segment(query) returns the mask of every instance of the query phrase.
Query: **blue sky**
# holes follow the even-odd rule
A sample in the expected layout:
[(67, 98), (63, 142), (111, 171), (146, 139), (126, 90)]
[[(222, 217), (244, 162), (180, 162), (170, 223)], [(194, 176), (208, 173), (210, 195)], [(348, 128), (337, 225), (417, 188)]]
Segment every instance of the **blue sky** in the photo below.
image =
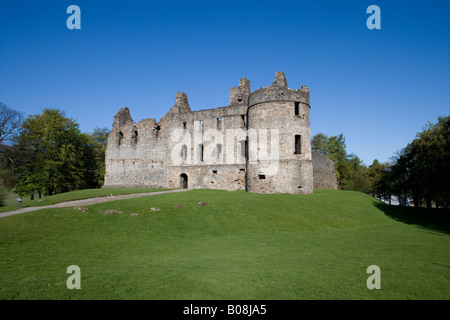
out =
[[(345, 134), (348, 153), (354, 153), (369, 166), (375, 158), (385, 162), (413, 139), (428, 121), (435, 123), (438, 116), (449, 115), (450, 106), (450, 1), (324, 1), (157, 1), (101, 1), (97, 0), (41, 1), (1, 0), (0, 5), (0, 101), (28, 116), (42, 111), (44, 107), (58, 108), (78, 122), (83, 132), (91, 132), (94, 127), (111, 127), (114, 114), (122, 107), (129, 107), (136, 122), (146, 118), (160, 119), (172, 107), (178, 90), (187, 93), (192, 111), (228, 105), (229, 90), (244, 76), (250, 80), (252, 91), (271, 84), (277, 71), (284, 71), (290, 88), (309, 87), (311, 103), (311, 135), (321, 132), (328, 135)], [(370, 30), (366, 27), (367, 7), (374, 4), (381, 8), (381, 30)], [(81, 8), (81, 30), (68, 30), (66, 8), (73, 3)]]

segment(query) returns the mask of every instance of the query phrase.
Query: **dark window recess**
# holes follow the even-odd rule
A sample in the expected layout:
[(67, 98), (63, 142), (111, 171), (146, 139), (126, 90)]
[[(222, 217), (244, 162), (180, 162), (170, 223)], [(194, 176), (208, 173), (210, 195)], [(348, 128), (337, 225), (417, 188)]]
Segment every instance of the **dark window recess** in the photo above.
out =
[(219, 159), (220, 159), (222, 151), (222, 144), (216, 144), (216, 151), (217, 149), (216, 158)]
[(183, 129), (187, 129), (187, 122), (183, 122)]
[(118, 146), (119, 145), (121, 145), (123, 138), (123, 134), (122, 132), (118, 132), (117, 135)]
[(132, 144), (137, 144), (138, 140), (138, 131), (136, 130), (134, 130), (131, 137)]
[(199, 149), (199, 158), (200, 162), (203, 162), (204, 146), (203, 144), (200, 144), (198, 145)]
[(213, 174), (217, 174), (217, 170), (212, 170), (212, 172)]
[(265, 179), (266, 179), (266, 176), (263, 174), (259, 174), (258, 177), (259, 175), (259, 179), (262, 179), (260, 180)]
[(240, 126), (242, 127), (246, 127), (246, 117), (245, 115), (241, 115), (241, 117), (240, 122), (241, 122)]
[(248, 158), (248, 140), (245, 140), (244, 145), (245, 153), (244, 155), (247, 160)]
[(157, 136), (158, 138), (159, 134), (161, 127), (158, 125), (156, 125), (153, 129), (153, 131), (156, 138)]
[(247, 155), (248, 141), (246, 140), (241, 140), (240, 143), (241, 152), (240, 152), (242, 157), (247, 158), (248, 156), (247, 157), (248, 153)]
[(295, 135), (295, 150), (294, 154), (301, 154), (301, 135)]
[(245, 157), (245, 140), (241, 140), (240, 143), (240, 153), (242, 157)]
[(300, 104), (299, 102), (295, 102), (295, 115), (298, 116), (300, 115)]
[(182, 149), (181, 154), (183, 160), (186, 160), (187, 158), (187, 145), (182, 145)]
[(242, 168), (241, 167), (240, 172), (245, 172), (245, 169)]

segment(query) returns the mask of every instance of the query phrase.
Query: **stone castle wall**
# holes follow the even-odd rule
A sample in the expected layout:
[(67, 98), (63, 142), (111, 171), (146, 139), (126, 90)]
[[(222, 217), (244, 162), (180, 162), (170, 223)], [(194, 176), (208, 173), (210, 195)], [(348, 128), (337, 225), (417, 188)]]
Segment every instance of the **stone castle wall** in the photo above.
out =
[[(105, 187), (128, 187), (201, 188), (231, 190), (244, 190), (261, 193), (312, 193), (316, 174), (313, 170), (314, 158), (311, 153), (309, 90), (304, 86), (300, 89), (289, 89), (283, 73), (277, 71), (275, 79), (271, 86), (258, 89), (253, 94), (250, 90), (250, 82), (245, 78), (240, 79), (239, 86), (230, 88), (229, 106), (196, 111), (191, 111), (186, 94), (181, 92), (176, 94), (175, 103), (165, 116), (158, 122), (153, 118), (134, 123), (128, 108), (121, 108), (114, 118), (113, 127), (109, 136), (106, 152), (106, 164)], [(328, 171), (322, 171), (321, 175), (325, 176)], [(267, 143), (262, 143), (265, 138)]]
[(332, 160), (320, 155), (321, 154), (313, 150), (312, 154), (313, 170), (313, 180), (315, 189), (338, 189), (338, 183), (337, 176), (334, 163)]

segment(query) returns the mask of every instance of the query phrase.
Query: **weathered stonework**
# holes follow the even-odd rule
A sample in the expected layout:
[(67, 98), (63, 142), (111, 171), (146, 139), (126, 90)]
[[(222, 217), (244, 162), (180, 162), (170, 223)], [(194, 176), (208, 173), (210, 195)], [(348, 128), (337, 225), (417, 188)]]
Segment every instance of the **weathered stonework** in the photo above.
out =
[(278, 72), (272, 85), (250, 92), (250, 81), (243, 77), (239, 82), (239, 86), (230, 88), (229, 106), (197, 111), (191, 111), (186, 94), (181, 92), (176, 93), (175, 103), (165, 116), (158, 122), (152, 118), (135, 123), (132, 119), (128, 108), (121, 108), (114, 117), (113, 127), (109, 136), (106, 152), (106, 164), (105, 187), (153, 187), (176, 188), (201, 188), (231, 190), (245, 190), (258, 193), (313, 193), (313, 188), (332, 187), (336, 186), (331, 182), (336, 176), (325, 177), (331, 172), (321, 169), (320, 181), (325, 180), (331, 183), (315, 183), (316, 172), (313, 168), (316, 158), (323, 168), (323, 159), (311, 155), (309, 89), (305, 86), (294, 90), (288, 88), (286, 78), (282, 72)]
[(337, 189), (338, 185), (337, 174), (336, 175), (335, 165), (333, 161), (319, 154), (319, 152), (313, 151), (312, 153), (313, 169), (313, 173), (314, 189)]

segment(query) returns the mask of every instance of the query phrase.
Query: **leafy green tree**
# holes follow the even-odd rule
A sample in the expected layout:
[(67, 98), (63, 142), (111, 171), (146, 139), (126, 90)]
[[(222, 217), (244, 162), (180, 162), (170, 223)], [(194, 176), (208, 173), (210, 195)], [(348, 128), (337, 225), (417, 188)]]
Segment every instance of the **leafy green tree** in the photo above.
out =
[(106, 147), (110, 131), (111, 130), (106, 127), (102, 127), (104, 128), (95, 127), (93, 131), (91, 135), (90, 135), (93, 139), (99, 145), (103, 147)]
[(340, 189), (347, 190), (352, 190), (364, 192), (369, 192), (368, 174), (367, 169), (356, 155), (352, 154), (348, 155), (346, 149), (345, 138), (342, 133), (336, 136), (329, 137), (322, 133), (320, 133), (313, 136), (312, 141), (312, 150), (317, 151), (324, 156), (334, 161)]
[(16, 178), (9, 180), (9, 186), (14, 187), (19, 194), (33, 197), (34, 193), (49, 195), (64, 192), (85, 188), (99, 187), (99, 181), (98, 162), (101, 157), (101, 146), (89, 135), (81, 133), (78, 125), (74, 120), (66, 118), (64, 112), (56, 109), (44, 109), (42, 114), (32, 115), (23, 122), (20, 133), (16, 138), (13, 146), (9, 148), (2, 162), (7, 171)]
[(418, 182), (420, 185), (419, 191), (424, 203), (427, 207), (431, 207), (433, 203), (438, 204), (446, 202), (450, 199), (449, 185), (450, 177), (450, 116), (445, 117), (439, 117), (437, 124), (428, 123), (425, 127), (423, 131), (417, 134), (417, 138), (412, 142), (410, 147), (411, 157), (414, 157)]
[(388, 163), (380, 163), (376, 158), (368, 168), (368, 172), (369, 192), (372, 196), (381, 200), (387, 200), (391, 204), (392, 187), (391, 184), (391, 165)]
[(434, 206), (447, 208), (450, 204), (450, 189), (448, 181), (450, 180), (450, 116), (439, 117), (436, 124), (428, 123), (424, 130), (416, 135), (416, 138), (398, 153), (393, 166), (391, 175), (393, 182), (393, 188), (396, 193), (406, 198), (412, 198), (415, 207), (420, 207), (425, 206), (430, 207)]
[(317, 133), (319, 134), (314, 135), (311, 142), (311, 146), (313, 151), (316, 151), (325, 156), (327, 156), (329, 152), (328, 148), (328, 144), (329, 138), (328, 136), (322, 133)]
[(91, 134), (85, 134), (88, 142), (87, 147), (89, 148), (89, 152), (90, 158), (86, 159), (88, 163), (86, 168), (89, 168), (87, 173), (88, 179), (91, 183), (91, 187), (102, 186), (104, 182), (105, 170), (105, 154), (107, 142), (109, 134), (109, 129), (105, 127), (101, 128), (96, 127)]
[(347, 156), (346, 151), (345, 139), (342, 133), (338, 136), (333, 136), (329, 137), (322, 133), (317, 133), (319, 134), (314, 135), (312, 139), (312, 150), (317, 151), (324, 156), (325, 156), (334, 161), (336, 164), (346, 159)]

